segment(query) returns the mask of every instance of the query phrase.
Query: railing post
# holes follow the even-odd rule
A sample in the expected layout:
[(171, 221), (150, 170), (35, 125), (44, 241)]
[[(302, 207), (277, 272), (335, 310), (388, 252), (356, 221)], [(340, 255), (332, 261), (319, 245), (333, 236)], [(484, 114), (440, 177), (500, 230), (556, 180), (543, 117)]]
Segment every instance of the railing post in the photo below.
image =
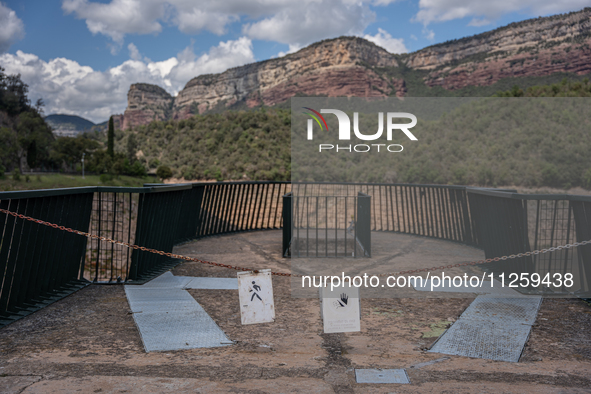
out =
[(292, 208), (293, 198), (292, 200), (293, 193), (289, 192), (283, 196), (282, 219), (283, 217), (283, 233), (282, 252), (282, 256), (285, 257), (291, 256), (292, 227)]

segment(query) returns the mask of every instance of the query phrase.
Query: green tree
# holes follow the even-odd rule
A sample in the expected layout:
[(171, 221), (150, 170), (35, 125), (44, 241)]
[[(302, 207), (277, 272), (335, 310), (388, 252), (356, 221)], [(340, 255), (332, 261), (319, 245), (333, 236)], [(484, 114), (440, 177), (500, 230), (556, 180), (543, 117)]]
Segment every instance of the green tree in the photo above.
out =
[(36, 106), (32, 107), (28, 96), (28, 86), (20, 79), (20, 75), (6, 75), (0, 66), (0, 114), (2, 126), (9, 126), (0, 128), (0, 164), (8, 168), (18, 167), (22, 171), (21, 164), (25, 162), (31, 167), (36, 167), (49, 160), (49, 148), (54, 139), (50, 128), (41, 116), (43, 104), (42, 100), (37, 100)]
[(127, 155), (130, 163), (133, 163), (136, 159), (136, 154), (138, 145), (135, 136), (133, 132), (130, 132), (127, 142)]
[[(88, 157), (100, 146), (97, 141), (78, 136), (79, 137), (60, 137), (56, 139), (53, 145), (51, 153), (51, 158), (53, 162), (59, 165), (64, 163), (69, 167), (73, 169), (76, 164), (80, 162), (84, 153), (86, 154), (87, 168), (90, 171), (96, 172), (90, 169), (91, 163), (93, 161), (91, 157)], [(103, 171), (95, 171), (99, 173)]]
[(172, 175), (172, 170), (167, 166), (161, 166), (157, 168), (156, 175), (163, 181), (166, 179), (171, 178), (173, 174)]
[(32, 168), (37, 167), (40, 163), (48, 160), (50, 156), (50, 148), (54, 140), (50, 127), (45, 122), (36, 110), (29, 110), (19, 114), (16, 126), (18, 146), (18, 159), (19, 169), (23, 170), (20, 165), (24, 157), (28, 165)]
[(107, 152), (109, 156), (114, 157), (114, 124), (112, 115), (109, 119), (108, 130)]
[(31, 168), (36, 168), (38, 163), (37, 156), (37, 147), (36, 140), (32, 140), (28, 147), (27, 152), (27, 165)]
[(18, 144), (16, 132), (6, 127), (0, 127), (0, 165), (6, 168), (11, 169), (18, 159)]

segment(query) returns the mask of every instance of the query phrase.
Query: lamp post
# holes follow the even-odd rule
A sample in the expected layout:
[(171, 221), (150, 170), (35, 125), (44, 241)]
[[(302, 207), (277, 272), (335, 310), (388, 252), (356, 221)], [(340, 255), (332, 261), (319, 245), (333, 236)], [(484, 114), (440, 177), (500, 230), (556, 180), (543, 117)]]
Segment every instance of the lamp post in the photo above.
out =
[(85, 178), (84, 173), (84, 158), (85, 154), (84, 152), (81, 160), (82, 164), (82, 176), (83, 180)]

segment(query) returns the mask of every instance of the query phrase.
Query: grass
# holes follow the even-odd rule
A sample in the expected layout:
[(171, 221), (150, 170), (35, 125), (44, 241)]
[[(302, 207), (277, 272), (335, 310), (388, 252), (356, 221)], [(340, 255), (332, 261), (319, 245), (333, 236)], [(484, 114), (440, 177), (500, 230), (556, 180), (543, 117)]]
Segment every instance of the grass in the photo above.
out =
[(142, 187), (144, 183), (148, 183), (159, 182), (152, 177), (138, 178), (139, 177), (124, 176), (114, 177), (111, 181), (101, 182), (99, 175), (86, 175), (84, 180), (81, 175), (69, 174), (55, 174), (29, 175), (29, 181), (26, 182), (26, 173), (21, 176), (19, 181), (13, 180), (11, 176), (7, 174), (2, 178), (0, 178), (0, 191), (29, 190), (79, 187), (90, 186), (113, 186)]

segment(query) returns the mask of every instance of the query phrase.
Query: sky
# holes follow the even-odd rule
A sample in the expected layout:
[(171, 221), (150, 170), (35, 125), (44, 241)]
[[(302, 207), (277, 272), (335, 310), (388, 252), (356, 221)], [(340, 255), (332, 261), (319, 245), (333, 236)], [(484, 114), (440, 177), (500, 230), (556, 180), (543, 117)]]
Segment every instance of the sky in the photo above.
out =
[(81, 116), (96, 123), (104, 122), (110, 115), (124, 113), (129, 85), (140, 82), (157, 84), (175, 96), (190, 79), (202, 74), (223, 72), (229, 68), (286, 55), (317, 41), (346, 35), (363, 37), (393, 53), (413, 52), (427, 46), (484, 32), (521, 20), (580, 10), (591, 5), (591, 0), (495, 0), (241, 0), (32, 0), (0, 1), (0, 64), (7, 74), (20, 74), (23, 81), (29, 85), (29, 96), (33, 102), (42, 97), (46, 115), (55, 113)]

